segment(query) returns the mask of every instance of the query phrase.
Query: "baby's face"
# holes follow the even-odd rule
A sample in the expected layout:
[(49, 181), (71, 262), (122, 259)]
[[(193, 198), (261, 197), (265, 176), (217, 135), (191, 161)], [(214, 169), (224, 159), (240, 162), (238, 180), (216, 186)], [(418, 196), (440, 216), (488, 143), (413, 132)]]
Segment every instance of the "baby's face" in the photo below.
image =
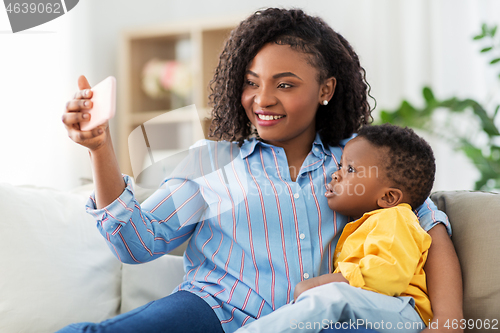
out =
[(328, 185), (328, 189), (325, 195), (327, 197), (329, 207), (339, 213), (358, 219), (365, 213), (379, 208), (377, 201), (383, 194), (388, 185), (385, 168), (383, 163), (387, 153), (385, 149), (373, 145), (364, 138), (355, 138), (348, 142), (343, 153), (339, 170), (332, 174), (332, 180)]

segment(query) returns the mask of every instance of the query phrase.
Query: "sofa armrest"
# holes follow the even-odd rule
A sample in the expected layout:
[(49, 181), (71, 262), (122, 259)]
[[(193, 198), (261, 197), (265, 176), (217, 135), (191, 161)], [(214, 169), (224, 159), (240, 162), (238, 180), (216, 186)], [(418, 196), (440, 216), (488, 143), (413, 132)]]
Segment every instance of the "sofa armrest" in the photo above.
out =
[[(430, 198), (435, 202), (439, 209), (445, 212), (448, 216), (453, 230), (452, 241), (456, 250), (461, 266), (464, 288), (464, 318), (478, 320), (484, 325), (485, 320), (496, 320), (498, 328), (500, 319), (500, 284), (497, 280), (500, 276), (500, 267), (498, 263), (500, 259), (500, 194), (494, 193), (474, 191), (446, 191), (433, 193)], [(481, 329), (475, 329), (470, 332), (476, 331), (480, 333)]]
[(79, 194), (45, 188), (23, 187), (0, 183), (0, 253), (0, 332), (53, 332), (73, 322), (89, 321), (98, 322), (117, 315), (120, 305), (121, 263), (115, 258), (96, 228), (96, 222), (85, 210), (85, 204), (89, 193)]

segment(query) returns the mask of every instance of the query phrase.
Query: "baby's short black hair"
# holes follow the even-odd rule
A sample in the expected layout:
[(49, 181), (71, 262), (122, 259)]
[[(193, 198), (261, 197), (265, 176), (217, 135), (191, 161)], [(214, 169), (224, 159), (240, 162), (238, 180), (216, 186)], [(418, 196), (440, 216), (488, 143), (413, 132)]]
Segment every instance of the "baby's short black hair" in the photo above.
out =
[(372, 144), (378, 147), (385, 147), (389, 148), (385, 165), (386, 177), (390, 180), (409, 197), (408, 202), (414, 210), (422, 205), (431, 192), (435, 177), (435, 159), (432, 149), (428, 143), (411, 129), (407, 127), (403, 128), (389, 124), (380, 125), (366, 126), (362, 127), (358, 133), (358, 137), (363, 137)]

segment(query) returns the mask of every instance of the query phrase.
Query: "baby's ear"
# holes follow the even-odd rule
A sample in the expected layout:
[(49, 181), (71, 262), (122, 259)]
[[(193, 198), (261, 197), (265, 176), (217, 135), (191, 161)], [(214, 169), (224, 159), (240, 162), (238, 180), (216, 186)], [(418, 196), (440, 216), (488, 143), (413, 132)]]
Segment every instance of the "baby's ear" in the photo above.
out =
[(384, 193), (384, 195), (377, 200), (377, 203), (379, 207), (383, 208), (387, 208), (394, 207), (401, 203), (403, 198), (403, 194), (401, 190), (396, 188), (387, 188), (387, 189)]

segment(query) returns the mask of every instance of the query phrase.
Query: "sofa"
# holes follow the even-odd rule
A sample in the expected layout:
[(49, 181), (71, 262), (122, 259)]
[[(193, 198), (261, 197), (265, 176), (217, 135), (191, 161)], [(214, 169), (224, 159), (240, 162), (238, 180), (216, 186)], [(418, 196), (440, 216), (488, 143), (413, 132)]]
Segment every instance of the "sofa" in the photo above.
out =
[[(92, 190), (91, 184), (71, 191), (62, 191), (46, 188), (0, 184), (0, 209), (2, 213), (0, 226), (0, 333), (34, 332), (38, 333), (53, 332), (73, 322), (92, 321), (101, 321), (167, 295), (173, 291), (183, 277), (183, 249), (179, 249), (152, 262), (140, 265), (121, 264), (114, 256), (97, 230), (93, 218), (85, 212), (85, 203)], [(480, 192), (460, 191), (434, 193), (431, 198), (448, 214), (454, 230), (452, 238), (462, 267), (464, 286), (464, 313), (472, 332), (483, 332), (487, 319), (491, 328), (499, 329), (500, 311), (500, 265), (500, 194)], [(136, 195), (140, 203), (152, 192), (138, 189)]]

